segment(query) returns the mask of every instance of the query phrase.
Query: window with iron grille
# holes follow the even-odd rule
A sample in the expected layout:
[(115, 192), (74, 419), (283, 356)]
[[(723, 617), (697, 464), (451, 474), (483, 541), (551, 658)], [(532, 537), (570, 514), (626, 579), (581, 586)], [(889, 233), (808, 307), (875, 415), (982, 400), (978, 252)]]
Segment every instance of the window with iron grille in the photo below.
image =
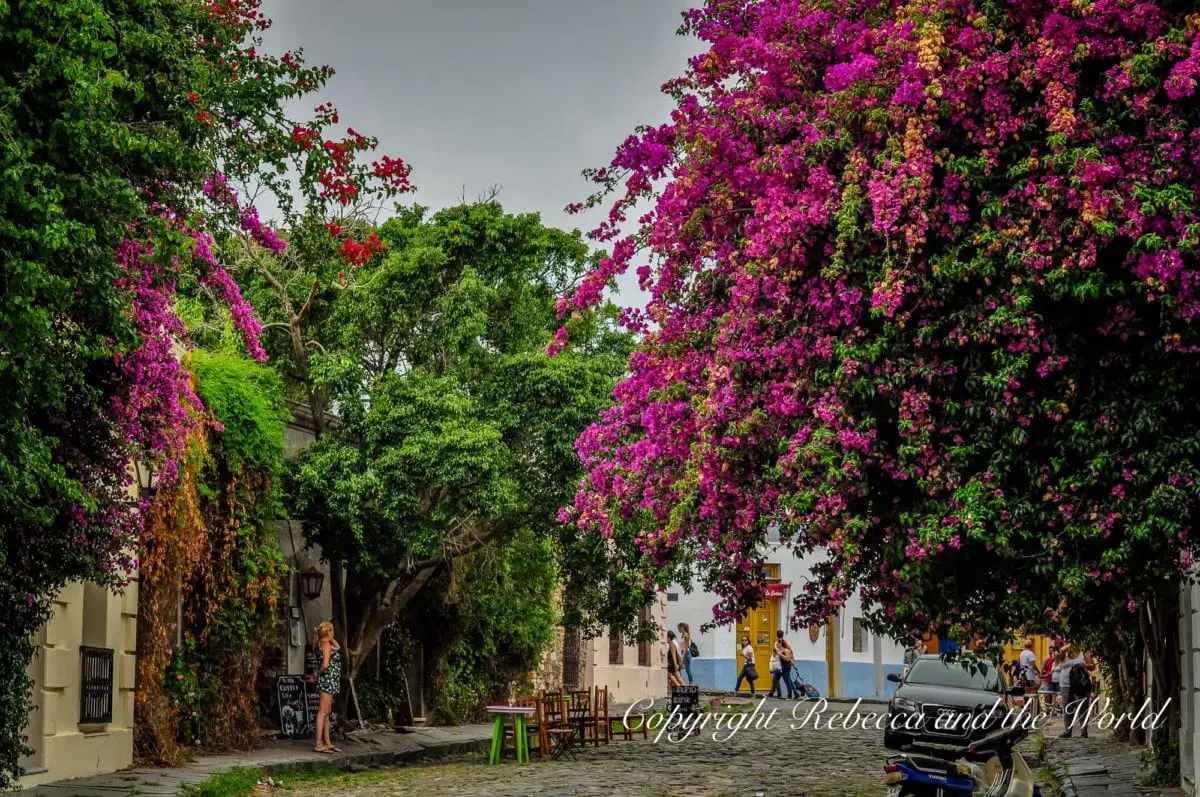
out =
[(624, 644), (620, 634), (616, 629), (610, 629), (609, 638), (609, 665), (623, 665)]
[(110, 649), (81, 647), (81, 699), (79, 724), (105, 724), (112, 722), (113, 687), (114, 683), (114, 652)]
[(567, 630), (564, 637), (562, 664), (562, 682), (564, 687), (570, 689), (578, 688), (583, 684), (580, 677), (582, 660), (582, 644), (581, 635), (578, 630)]
[(853, 618), (852, 623), (852, 651), (855, 653), (863, 653), (867, 652), (867, 642), (869, 635), (863, 618)]
[[(639, 641), (638, 646), (638, 667), (647, 667), (651, 666), (651, 643), (648, 641)], [(641, 611), (641, 630), (645, 630), (651, 620), (649, 607), (644, 607)]]

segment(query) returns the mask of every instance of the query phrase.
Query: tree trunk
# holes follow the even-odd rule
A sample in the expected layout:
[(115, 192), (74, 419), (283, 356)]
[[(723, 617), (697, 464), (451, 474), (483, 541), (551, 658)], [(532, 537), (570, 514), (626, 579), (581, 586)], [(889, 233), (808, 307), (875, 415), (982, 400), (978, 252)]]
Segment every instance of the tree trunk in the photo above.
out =
[(381, 591), (369, 590), (365, 598), (357, 628), (350, 632), (353, 636), (347, 638), (349, 675), (352, 679), (356, 677), (362, 664), (378, 645), (383, 632), (396, 618), (401, 610), (412, 600), (439, 569), (441, 565), (429, 565), (417, 571), (404, 582), (394, 582), (381, 592), (390, 595), (386, 603), (375, 598)]
[(1179, 749), (1181, 665), (1180, 667), (1178, 583), (1173, 581), (1157, 598), (1145, 606), (1139, 617), (1153, 673), (1152, 704), (1155, 711), (1166, 705), (1165, 722), (1150, 731), (1152, 747), (1152, 769), (1149, 781), (1158, 786), (1173, 785), (1179, 783), (1180, 769)]

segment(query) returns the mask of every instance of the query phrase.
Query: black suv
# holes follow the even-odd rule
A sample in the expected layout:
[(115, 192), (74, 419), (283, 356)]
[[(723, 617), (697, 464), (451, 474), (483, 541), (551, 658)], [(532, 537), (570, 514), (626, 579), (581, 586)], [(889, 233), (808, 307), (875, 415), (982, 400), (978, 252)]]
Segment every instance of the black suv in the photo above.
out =
[(997, 729), (1012, 708), (1011, 695), (1023, 693), (1021, 686), (1008, 687), (1001, 672), (993, 664), (981, 661), (943, 660), (939, 655), (924, 655), (915, 661), (903, 677), (895, 673), (889, 674), (888, 680), (901, 683), (889, 702), (888, 725), (883, 734), (886, 748), (898, 750), (907, 745), (944, 745), (963, 746), (986, 736), (991, 729)]

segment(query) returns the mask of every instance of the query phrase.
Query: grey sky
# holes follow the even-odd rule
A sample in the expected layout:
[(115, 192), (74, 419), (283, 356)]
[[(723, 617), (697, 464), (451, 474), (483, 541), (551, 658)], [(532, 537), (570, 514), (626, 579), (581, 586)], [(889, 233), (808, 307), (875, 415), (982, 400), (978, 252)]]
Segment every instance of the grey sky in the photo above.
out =
[[(500, 200), (509, 212), (539, 211), (548, 225), (589, 230), (602, 214), (571, 218), (562, 211), (568, 203), (584, 199), (590, 190), (579, 171), (608, 163), (616, 146), (640, 124), (666, 122), (672, 105), (658, 90), (663, 82), (682, 73), (687, 57), (699, 51), (699, 41), (675, 35), (686, 0), (271, 0), (263, 6), (276, 23), (267, 40), (272, 49), (302, 45), (310, 63), (329, 63), (338, 70), (322, 98), (338, 105), (343, 122), (380, 139), (380, 150), (402, 157), (414, 167), (415, 202), (437, 208), (475, 197), (493, 185), (501, 186)], [(622, 299), (640, 304), (630, 293), (622, 280)]]

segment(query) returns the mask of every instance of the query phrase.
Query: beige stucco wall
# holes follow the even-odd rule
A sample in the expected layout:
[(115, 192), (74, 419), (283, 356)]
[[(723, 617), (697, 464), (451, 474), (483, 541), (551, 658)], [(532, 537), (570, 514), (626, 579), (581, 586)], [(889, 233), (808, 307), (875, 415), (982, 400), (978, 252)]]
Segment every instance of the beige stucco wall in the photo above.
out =
[[(38, 634), (39, 650), (28, 670), (33, 682), (33, 710), (25, 730), (34, 753), (21, 761), (26, 773), (19, 782), (24, 788), (48, 782), (113, 772), (132, 764), (137, 612), (137, 582), (118, 595), (93, 584), (70, 583), (52, 601), (52, 617)], [(80, 646), (104, 647), (114, 650), (113, 722), (99, 726), (79, 726), (81, 667)]]
[(628, 704), (644, 698), (662, 698), (667, 696), (666, 647), (665, 629), (667, 613), (665, 595), (660, 594), (652, 610), (652, 618), (660, 630), (660, 639), (650, 645), (650, 666), (638, 666), (638, 649), (636, 644), (625, 646), (622, 664), (609, 664), (610, 649), (608, 633), (585, 643), (588, 655), (588, 661), (585, 666), (586, 687), (608, 687), (610, 703)]

